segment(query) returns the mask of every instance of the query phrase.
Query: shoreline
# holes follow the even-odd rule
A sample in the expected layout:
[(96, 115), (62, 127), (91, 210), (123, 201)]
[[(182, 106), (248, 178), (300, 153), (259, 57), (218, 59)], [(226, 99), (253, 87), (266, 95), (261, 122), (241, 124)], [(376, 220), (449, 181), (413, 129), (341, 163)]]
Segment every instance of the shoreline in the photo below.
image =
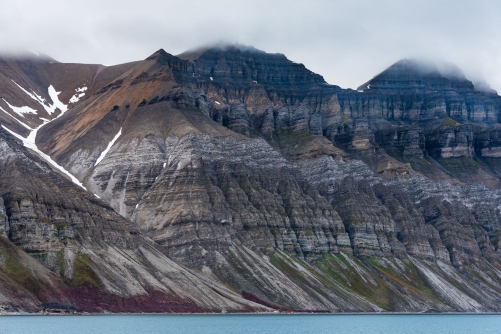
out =
[(268, 316), (283, 315), (291, 316), (300, 315), (321, 315), (325, 316), (340, 315), (501, 315), (501, 312), (422, 312), (265, 312), (219, 313), (92, 313), (82, 312), (68, 313), (60, 312), (34, 313), (14, 312), (10, 313), (4, 312), (0, 312), (0, 317), (3, 316), (125, 316), (129, 315), (134, 316), (140, 315), (143, 316), (179, 316), (200, 315), (221, 316), (244, 315), (252, 316), (257, 315), (270, 315)]

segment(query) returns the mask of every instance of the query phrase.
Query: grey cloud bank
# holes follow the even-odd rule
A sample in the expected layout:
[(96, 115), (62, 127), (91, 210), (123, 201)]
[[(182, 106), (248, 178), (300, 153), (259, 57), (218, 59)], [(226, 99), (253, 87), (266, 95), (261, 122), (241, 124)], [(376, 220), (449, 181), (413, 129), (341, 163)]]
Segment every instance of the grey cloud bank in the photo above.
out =
[(201, 1), (100, 1), (70, 2), (61, 0), (39, 1), (11, 1), (1, 0), (0, 7), (3, 18), (0, 22), (0, 44), (3, 49), (28, 49), (43, 52), (60, 61), (73, 62), (114, 64), (143, 59), (161, 47), (174, 55), (196, 46), (224, 39), (251, 45), (268, 52), (278, 52), (320, 74), (330, 83), (346, 88), (355, 88), (401, 58), (410, 57), (441, 58), (454, 63), (463, 69), (467, 77), (475, 80), (482, 76), (495, 89), (501, 92), (501, 38), (497, 35), (501, 28), (501, 1), (396, 1), (392, 0), (370, 1), (262, 1), (229, 1), (223, 0)]

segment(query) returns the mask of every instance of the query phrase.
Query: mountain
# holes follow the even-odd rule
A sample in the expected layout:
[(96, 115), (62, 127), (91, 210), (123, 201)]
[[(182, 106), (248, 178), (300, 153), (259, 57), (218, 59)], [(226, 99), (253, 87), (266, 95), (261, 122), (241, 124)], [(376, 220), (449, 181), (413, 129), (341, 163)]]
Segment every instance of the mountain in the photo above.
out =
[(223, 286), (205, 279), (178, 265), (161, 253), (153, 242), (141, 234), (134, 225), (119, 215), (101, 200), (67, 180), (52, 170), (48, 164), (22, 146), (6, 131), (0, 128), (0, 165), (2, 172), (0, 176), (0, 217), (3, 221), (0, 231), (0, 280), (2, 284), (0, 291), (1, 310), (39, 312), (47, 311), (68, 312), (174, 312), (267, 311), (266, 307), (250, 302)]
[[(110, 217), (117, 239), (135, 239), (117, 252), (115, 238), (91, 237), (89, 243), (65, 245), (65, 252), (100, 253), (95, 259), (102, 270), (94, 270), (96, 282), (111, 282), (108, 269), (124, 266), (129, 274), (120, 274), (120, 286), (97, 284), (110, 300), (120, 297), (141, 309), (133, 294), (122, 294), (125, 285), (141, 286), (146, 293), (140, 294), (144, 306), (154, 300), (151, 286), (166, 292), (164, 283), (153, 284), (141, 274), (143, 266), (175, 267), (178, 272), (169, 278), (177, 297), (188, 295), (186, 305), (197, 305), (199, 311), (256, 311), (285, 310), (327, 312), (363, 312), (386, 311), (406, 312), (495, 311), (501, 310), (500, 205), (499, 117), (501, 106), (499, 96), (488, 89), (478, 89), (455, 65), (411, 59), (401, 60), (354, 91), (327, 84), (320, 76), (278, 54), (270, 54), (241, 44), (222, 44), (190, 50), (175, 57), (161, 49), (142, 61), (121, 66), (115, 77), (95, 87), (81, 100), (43, 125), (27, 145), (52, 161), (86, 189), (74, 185), (55, 172), (51, 174), (79, 194), (60, 211), (50, 210), (43, 218), (52, 222), (75, 206)], [(6, 236), (20, 254), (32, 253), (36, 263), (71, 285), (76, 275), (60, 271), (46, 258), (57, 257), (49, 247), (50, 241), (38, 239), (36, 229), (22, 225), (23, 238)], [(15, 201), (2, 194), (10, 209), (20, 197), (44, 198), (51, 194), (68, 194), (68, 190), (47, 190), (40, 186), (31, 191), (21, 190)], [(134, 262), (125, 265), (114, 257), (126, 248)], [(19, 220), (25, 225), (28, 218), (18, 218), (5, 209), (6, 225)], [(142, 252), (145, 248), (156, 254), (155, 263)], [(109, 228), (97, 223), (94, 231), (105, 231)], [(212, 292), (209, 300), (203, 298), (209, 286)], [(16, 140), (4, 133), (12, 146)], [(0, 190), (14, 186), (0, 184)], [(132, 311), (131, 307), (113, 310)]]

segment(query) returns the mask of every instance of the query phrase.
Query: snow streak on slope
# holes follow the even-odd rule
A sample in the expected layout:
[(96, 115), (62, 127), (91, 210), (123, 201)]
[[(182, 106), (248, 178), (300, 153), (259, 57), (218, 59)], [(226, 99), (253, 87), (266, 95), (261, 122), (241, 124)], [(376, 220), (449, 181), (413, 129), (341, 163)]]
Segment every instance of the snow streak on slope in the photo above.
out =
[(108, 145), (107, 147), (101, 154), (97, 160), (95, 164), (95, 166), (99, 164), (102, 159), (104, 158), (115, 142), (120, 136), (122, 132), (122, 128), (121, 127), (119, 131), (117, 134), (111, 141)]
[(12, 118), (14, 119), (23, 126), (31, 131), (34, 129), (30, 127), (16, 118), (6, 111), (1, 107), (0, 108), (1, 112), (2, 111), (8, 115)]
[(29, 96), (36, 101), (42, 104), (42, 106), (45, 101), (45, 99), (38, 95), (34, 92), (33, 91), (29, 92), (29, 91), (25, 89), (14, 81), (15, 80), (10, 79), (14, 84)]
[(22, 141), (24, 146), (36, 152), (44, 159), (48, 162), (55, 168), (60, 171), (64, 174), (70, 177), (71, 181), (86, 190), (86, 189), (79, 180), (74, 177), (74, 176), (61, 166), (56, 163), (52, 158), (38, 149), (35, 143), (36, 134), (39, 129), (49, 122), (48, 120), (44, 120), (46, 121), (41, 125), (32, 131), (27, 138), (21, 136), (10, 130), (3, 125), (1, 126), (14, 136)]
[(12, 110), (17, 114), (24, 118), (24, 114), (37, 114), (37, 110), (31, 108), (27, 106), (17, 107), (14, 106), (10, 104), (3, 98), (2, 99), (9, 107)]
[(66, 170), (51, 159), (51, 157), (47, 155), (38, 149), (35, 143), (36, 134), (39, 129), (49, 122), (47, 121), (32, 131), (28, 137), (29, 138), (25, 138), (19, 135), (2, 125), (2, 127), (14, 136), (22, 141), (24, 146), (31, 149), (37, 153), (54, 167), (61, 172), (69, 177), (72, 181), (74, 183), (86, 190), (82, 183)]
[[(36, 98), (31, 94), (18, 85), (23, 91), (43, 105), (45, 109), (50, 108), (54, 113), (55, 108), (59, 108), (61, 112), (58, 116), (51, 120), (43, 119), (44, 123), (34, 129), (31, 128), (26, 125), (18, 120), (22, 125), (31, 130), (31, 131), (27, 138), (25, 138), (10, 130), (3, 125), (1, 126), (14, 136), (22, 141), (24, 146), (38, 153), (38, 154), (55, 168), (60, 171), (71, 179), (71, 181), (86, 190), (86, 189), (78, 179), (61, 166), (56, 163), (51, 157), (39, 150), (35, 143), (36, 137), (38, 130), (51, 121), (63, 115), (68, 109), (66, 105), (59, 101), (58, 96), (61, 92), (57, 92), (52, 85), (49, 86), (48, 91), (49, 95), (54, 103), (52, 106), (48, 107), (44, 105), (42, 101)], [(49, 115), (52, 113), (48, 111)], [(9, 115), (14, 118), (10, 113)], [(8, 105), (7, 101), (3, 100), (7, 103)], [(2, 111), (6, 111), (2, 109)]]
[(11, 81), (25, 93), (37, 102), (41, 104), (48, 114), (51, 115), (55, 112), (56, 108), (60, 109), (62, 113), (67, 111), (68, 107), (58, 99), (58, 95), (62, 92), (56, 92), (55, 88), (51, 84), (48, 88), (49, 95), (53, 102), (51, 106), (44, 98), (38, 95), (33, 91), (30, 92), (21, 86), (11, 79)]

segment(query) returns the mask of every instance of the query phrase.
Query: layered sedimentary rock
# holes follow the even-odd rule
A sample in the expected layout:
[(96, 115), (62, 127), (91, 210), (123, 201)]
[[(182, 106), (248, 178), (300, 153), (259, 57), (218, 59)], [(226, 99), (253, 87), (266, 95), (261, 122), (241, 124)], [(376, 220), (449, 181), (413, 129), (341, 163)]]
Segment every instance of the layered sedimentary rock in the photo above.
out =
[(68, 181), (51, 169), (49, 165), (18, 144), (12, 136), (0, 127), (0, 189), (2, 228), (0, 239), (0, 279), (2, 283), (0, 303), (3, 310), (15, 311), (100, 312), (207, 312), (268, 310), (264, 306), (247, 301), (225, 287), (194, 274), (175, 263), (157, 250), (155, 245), (141, 234), (134, 225), (119, 215), (101, 200)]
[[(101, 240), (100, 245), (86, 244), (85, 249), (126, 248), (136, 264), (123, 265), (129, 272), (99, 288), (112, 294), (129, 286), (160, 289), (136, 269), (138, 249), (157, 246), (155, 261), (145, 255), (154, 266), (175, 266), (181, 273), (174, 279), (176, 296), (187, 294), (200, 310), (222, 310), (395, 311), (498, 311), (501, 307), (500, 219), (500, 165), (497, 159), (499, 98), (492, 90), (479, 89), (454, 66), (403, 59), (355, 91), (328, 85), (322, 77), (278, 54), (270, 54), (242, 45), (227, 45), (189, 51), (176, 57), (160, 50), (103, 86), (58, 119), (41, 128), (36, 140), (38, 147), (78, 178), (91, 194), (72, 205), (48, 209), (39, 217), (32, 212), (44, 212), (31, 196), (19, 200), (3, 196), (7, 219), (4, 230), (10, 241), (32, 253), (50, 271), (58, 273), (56, 250), (75, 253), (81, 244), (62, 242), (93, 231), (92, 240)], [(117, 258), (102, 250), (103, 268), (117, 266)], [(201, 297), (205, 290), (191, 290), (200, 284), (214, 288), (220, 297)], [(87, 200), (84, 212), (95, 212), (95, 225), (80, 217), (81, 206)], [(109, 282), (106, 269), (94, 271), (101, 282)], [(152, 301), (152, 295), (141, 292), (136, 294)]]

